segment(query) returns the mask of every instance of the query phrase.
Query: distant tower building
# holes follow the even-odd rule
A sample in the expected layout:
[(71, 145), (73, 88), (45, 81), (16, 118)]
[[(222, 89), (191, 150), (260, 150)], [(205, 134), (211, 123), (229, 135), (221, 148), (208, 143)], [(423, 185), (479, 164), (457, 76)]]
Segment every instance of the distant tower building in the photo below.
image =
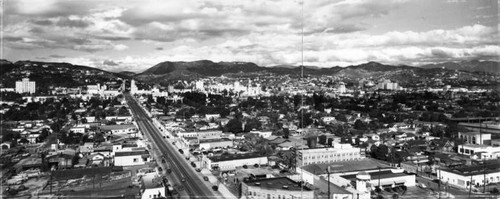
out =
[(137, 93), (138, 89), (135, 83), (135, 80), (132, 79), (131, 82), (130, 92), (132, 95), (136, 93)]
[(29, 78), (23, 78), (22, 81), (16, 81), (16, 89), (15, 89), (17, 93), (31, 93), (29, 94), (35, 93), (36, 88), (36, 84), (35, 81), (29, 81)]
[(338, 89), (338, 91), (341, 93), (345, 93), (346, 92), (346, 88), (344, 83), (342, 82), (341, 81)]
[(198, 90), (204, 90), (204, 82), (200, 80), (201, 81), (196, 81), (195, 86), (197, 91)]

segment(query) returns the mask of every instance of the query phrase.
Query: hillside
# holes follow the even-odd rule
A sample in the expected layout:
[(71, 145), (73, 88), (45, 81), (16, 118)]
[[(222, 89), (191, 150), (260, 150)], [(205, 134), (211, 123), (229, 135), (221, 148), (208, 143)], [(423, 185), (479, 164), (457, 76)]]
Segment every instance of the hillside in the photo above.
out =
[(472, 61), (450, 62), (441, 63), (435, 64), (430, 64), (421, 66), (421, 68), (442, 68), (450, 70), (459, 70), (473, 72), (483, 72), (500, 74), (500, 64), (499, 62), (489, 61), (484, 61), (472, 60)]
[[(306, 66), (303, 68), (304, 76), (321, 76), (325, 75), (335, 77), (349, 81), (355, 81), (363, 79), (390, 79), (399, 83), (403, 86), (414, 86), (432, 84), (436, 81), (437, 87), (440, 84), (460, 85), (463, 81), (469, 84), (476, 84), (478, 80), (488, 77), (488, 74), (477, 74), (473, 72), (467, 71), (458, 72), (440, 67), (416, 67), (404, 65), (395, 66), (391, 65), (387, 65), (375, 62), (369, 62), (364, 64), (342, 67), (321, 68), (313, 66)], [(182, 80), (193, 80), (201, 77), (218, 76), (224, 75), (234, 77), (250, 77), (265, 76), (288, 75), (292, 77), (300, 77), (301, 73), (301, 67), (286, 65), (280, 65), (272, 67), (262, 67), (250, 62), (220, 62), (216, 63), (208, 60), (202, 60), (191, 62), (164, 62), (160, 63), (133, 77), (146, 82), (153, 83), (167, 84), (173, 81)], [(493, 64), (489, 62), (479, 62), (477, 66), (488, 67), (481, 65)]]
[(36, 81), (37, 91), (46, 92), (51, 87), (78, 87), (90, 84), (95, 84), (105, 82), (116, 82), (122, 79), (129, 79), (126, 75), (109, 72), (99, 69), (86, 66), (76, 65), (68, 63), (59, 63), (30, 61), (18, 61), (14, 63), (2, 60), (1, 64), (2, 72), (0, 75), (0, 81), (2, 87), (13, 88), (15, 87), (15, 82), (25, 77), (29, 77), (31, 80)]

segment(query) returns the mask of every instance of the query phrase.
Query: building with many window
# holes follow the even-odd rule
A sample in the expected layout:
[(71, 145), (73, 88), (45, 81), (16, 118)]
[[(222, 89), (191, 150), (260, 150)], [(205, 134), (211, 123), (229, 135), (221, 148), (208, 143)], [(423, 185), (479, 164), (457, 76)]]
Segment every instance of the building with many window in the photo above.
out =
[(340, 144), (334, 143), (334, 146), (329, 148), (320, 148), (299, 150), (297, 158), (298, 158), (297, 162), (297, 166), (302, 166), (312, 164), (316, 164), (329, 163), (341, 161), (355, 160), (362, 159), (361, 152), (360, 148), (356, 148), (349, 144)]
[(474, 131), (472, 132), (459, 132), (459, 138), (463, 139), (465, 143), (472, 144), (483, 144), (487, 145), (491, 144), (491, 134), (489, 133), (483, 133)]
[(34, 81), (29, 81), (29, 78), (23, 78), (22, 81), (16, 81), (16, 86), (15, 91), (18, 93), (31, 93), (29, 94), (35, 93), (36, 89), (36, 82)]

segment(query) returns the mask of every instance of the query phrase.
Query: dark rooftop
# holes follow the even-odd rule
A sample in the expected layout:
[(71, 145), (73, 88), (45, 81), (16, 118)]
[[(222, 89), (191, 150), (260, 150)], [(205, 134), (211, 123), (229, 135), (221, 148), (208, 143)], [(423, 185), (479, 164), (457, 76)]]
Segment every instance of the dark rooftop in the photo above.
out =
[(226, 138), (215, 138), (211, 139), (203, 139), (199, 140), (199, 143), (205, 143), (218, 142), (227, 141), (231, 141), (230, 139)]
[(481, 175), (485, 174), (494, 173), (500, 172), (500, 163), (497, 162), (495, 163), (481, 165), (465, 166), (465, 167), (449, 169), (443, 169), (443, 171), (447, 171), (453, 173), (465, 176), (477, 175)]
[(118, 172), (123, 171), (123, 167), (119, 166), (115, 166), (113, 167), (101, 167), (89, 168), (77, 169), (57, 170), (53, 172), (52, 173), (52, 177), (54, 180), (58, 180), (71, 179), (81, 178), (84, 176), (104, 176), (109, 174), (113, 172)]
[(126, 156), (141, 155), (145, 155), (150, 154), (147, 151), (143, 150), (138, 151), (132, 150), (134, 151), (129, 151), (117, 152), (115, 153), (115, 157)]
[(300, 183), (294, 181), (286, 177), (279, 177), (277, 178), (272, 178), (260, 179), (245, 181), (244, 183), (248, 185), (249, 186), (257, 186), (266, 189), (283, 189), (287, 190), (298, 191), (302, 190), (305, 191), (310, 191), (312, 190), (305, 186), (301, 187)]
[(216, 162), (226, 161), (230, 160), (245, 159), (255, 158), (260, 157), (264, 157), (264, 156), (257, 153), (248, 153), (246, 154), (238, 154), (228, 155), (214, 156), (208, 157), (211, 161)]

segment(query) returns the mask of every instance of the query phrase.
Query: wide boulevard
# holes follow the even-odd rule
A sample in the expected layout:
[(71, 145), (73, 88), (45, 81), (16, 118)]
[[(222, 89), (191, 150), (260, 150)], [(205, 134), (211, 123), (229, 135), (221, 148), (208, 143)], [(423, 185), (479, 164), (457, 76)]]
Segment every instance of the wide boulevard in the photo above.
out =
[(133, 113), (136, 121), (141, 131), (151, 136), (152, 140), (158, 148), (161, 153), (166, 156), (166, 159), (170, 164), (172, 168), (172, 174), (176, 175), (177, 179), (184, 179), (183, 185), (189, 195), (190, 198), (220, 198), (210, 188), (200, 181), (200, 177), (196, 174), (189, 164), (181, 157), (179, 153), (170, 143), (166, 143), (162, 137), (157, 127), (155, 127), (151, 118), (147, 114), (140, 106), (134, 98), (128, 93), (126, 93), (125, 96), (129, 106)]

